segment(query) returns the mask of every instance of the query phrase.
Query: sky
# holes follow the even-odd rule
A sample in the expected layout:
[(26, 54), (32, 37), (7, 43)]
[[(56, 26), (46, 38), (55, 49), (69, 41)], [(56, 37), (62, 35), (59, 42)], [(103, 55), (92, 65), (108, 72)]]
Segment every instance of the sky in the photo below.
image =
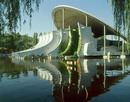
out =
[[(66, 5), (74, 7), (82, 10), (89, 13), (90, 14), (98, 18), (112, 27), (114, 27), (114, 22), (112, 10), (110, 2), (110, 0), (44, 0), (40, 5), (39, 11), (37, 13), (37, 11), (33, 13), (32, 20), (32, 24), (30, 29), (29, 23), (27, 23), (23, 25), (22, 24), (21, 30), (19, 29), (16, 31), (21, 33), (19, 34), (28, 34), (29, 36), (33, 36), (34, 32), (40, 33), (49, 32), (53, 30), (56, 30), (53, 23), (52, 16), (52, 12), (55, 7), (59, 5)], [(25, 19), (27, 19), (26, 17)]]

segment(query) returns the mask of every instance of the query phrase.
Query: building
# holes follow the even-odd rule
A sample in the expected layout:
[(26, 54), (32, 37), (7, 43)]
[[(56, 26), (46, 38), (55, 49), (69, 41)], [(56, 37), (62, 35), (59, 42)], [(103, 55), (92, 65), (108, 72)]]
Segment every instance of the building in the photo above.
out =
[(88, 13), (73, 7), (62, 5), (54, 8), (52, 14), (52, 18), (57, 29), (58, 30), (47, 33), (42, 34), (44, 35), (39, 35), (39, 41), (37, 45), (30, 49), (23, 51), (12, 53), (12, 56), (19, 58), (23, 58), (29, 56), (49, 56), (53, 57), (68, 56), (78, 56), (82, 57), (87, 56), (102, 56), (107, 54), (108, 53), (111, 55), (120, 55), (121, 53), (120, 49), (119, 51), (118, 49), (114, 42), (110, 41), (111, 43), (112, 44), (107, 44), (108, 41), (104, 40), (99, 49), (98, 38), (100, 37), (104, 37), (104, 39), (106, 39), (106, 35), (112, 35), (119, 36), (125, 40), (127, 39), (123, 36), (124, 35), (118, 33), (118, 32), (108, 25), (97, 18)]

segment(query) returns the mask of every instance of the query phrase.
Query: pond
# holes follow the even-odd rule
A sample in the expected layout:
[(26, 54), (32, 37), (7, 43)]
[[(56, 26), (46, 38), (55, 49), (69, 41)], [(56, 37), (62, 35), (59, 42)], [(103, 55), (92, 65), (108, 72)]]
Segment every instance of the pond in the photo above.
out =
[(15, 59), (1, 58), (0, 61), (0, 102), (130, 102), (130, 63), (128, 58), (124, 60), (125, 59), (110, 59), (106, 60), (102, 59), (83, 59), (61, 60), (63, 59), (57, 60), (40, 60), (36, 61), (32, 60), (21, 60)]

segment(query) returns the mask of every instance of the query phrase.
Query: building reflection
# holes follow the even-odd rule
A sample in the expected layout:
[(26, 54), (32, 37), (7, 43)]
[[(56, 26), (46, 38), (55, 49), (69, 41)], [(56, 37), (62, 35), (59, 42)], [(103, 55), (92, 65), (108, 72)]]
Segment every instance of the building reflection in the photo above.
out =
[[(75, 61), (73, 60), (65, 61), (65, 65), (67, 70), (68, 70), (68, 83), (61, 83), (61, 85), (54, 85), (53, 91), (53, 95), (55, 98), (57, 102), (86, 102), (90, 100), (91, 100), (91, 98), (95, 97), (108, 91), (109, 91), (110, 86), (115, 85), (113, 84), (119, 83), (117, 82), (123, 78), (124, 78), (124, 74), (128, 74), (126, 73), (130, 71), (127, 67), (127, 71), (125, 68), (124, 70), (124, 61), (119, 59), (112, 59), (111, 62), (105, 61), (107, 60), (87, 59), (82, 59)], [(113, 72), (114, 70), (114, 74), (112, 74)]]
[[(96, 74), (96, 60), (89, 60), (85, 59), (82, 59), (78, 60), (73, 60), (65, 61), (64, 65), (65, 65), (67, 71), (68, 69), (68, 83), (63, 83), (60, 85), (54, 85), (53, 92), (53, 94), (57, 102), (86, 102), (86, 101), (91, 99), (92, 96), (97, 95), (98, 95), (104, 92), (103, 87), (102, 89), (102, 84), (101, 84), (101, 88), (97, 87), (97, 85), (96, 81), (99, 81), (95, 79)], [(101, 83), (103, 82), (99, 82)], [(98, 88), (98, 92), (97, 90)]]
[(46, 80), (50, 82), (51, 83), (56, 84), (60, 84), (62, 80), (61, 77), (62, 76), (61, 73), (56, 66), (57, 65), (52, 64), (55, 63), (56, 64), (57, 63), (58, 65), (58, 60), (52, 60), (54, 61), (46, 60), (39, 61), (37, 60), (35, 61), (31, 60), (33, 61), (28, 60), (24, 61), (26, 60), (11, 59), (13, 60), (11, 61), (17, 65), (30, 66), (32, 66), (30, 67), (36, 70), (37, 70), (37, 77), (38, 75), (40, 79)]
[(34, 69), (37, 70), (37, 74), (40, 78), (41, 79), (49, 81), (52, 85), (52, 94), (57, 102), (86, 102), (92, 99), (92, 98), (104, 93), (108, 92), (111, 86), (116, 84), (121, 80), (130, 72), (129, 63), (127, 60), (116, 59), (112, 59), (109, 61), (101, 59), (78, 59), (76, 60), (45, 60), (38, 62), (40, 61), (24, 61), (12, 60), (13, 63), (26, 66), (35, 66)]

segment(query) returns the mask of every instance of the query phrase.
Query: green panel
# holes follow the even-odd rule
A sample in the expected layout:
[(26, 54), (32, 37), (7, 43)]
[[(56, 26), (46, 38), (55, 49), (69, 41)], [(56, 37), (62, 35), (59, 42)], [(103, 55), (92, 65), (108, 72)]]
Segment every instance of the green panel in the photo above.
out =
[[(81, 36), (79, 35), (78, 45), (77, 50), (77, 56), (80, 52), (81, 48)], [(78, 30), (78, 32), (79, 32), (79, 31)]]
[(61, 56), (63, 54), (67, 47), (69, 42), (69, 40), (64, 40), (66, 41), (62, 41), (59, 46), (58, 52)]
[(69, 43), (69, 47), (68, 45), (64, 53), (62, 54), (65, 55), (77, 55), (77, 51), (78, 47), (79, 43), (78, 45), (79, 41), (79, 37), (78, 30), (76, 29), (71, 29), (70, 32), (71, 33), (71, 37), (69, 41), (70, 45)]

